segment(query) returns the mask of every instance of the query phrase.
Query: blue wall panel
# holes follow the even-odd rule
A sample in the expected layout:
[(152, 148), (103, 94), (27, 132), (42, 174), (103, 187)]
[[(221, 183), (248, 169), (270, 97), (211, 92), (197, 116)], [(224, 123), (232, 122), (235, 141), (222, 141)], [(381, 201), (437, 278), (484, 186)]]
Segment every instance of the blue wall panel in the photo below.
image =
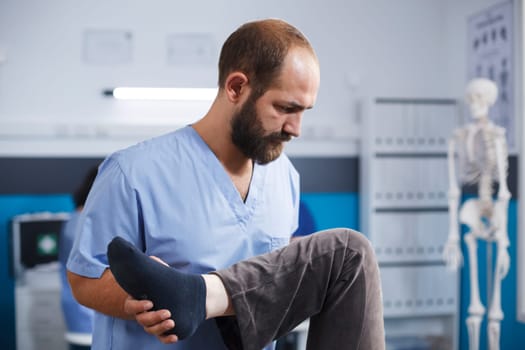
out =
[(47, 211), (50, 212), (68, 212), (73, 210), (73, 203), (70, 195), (56, 194), (58, 195), (0, 195), (0, 299), (0, 349), (15, 349), (15, 323), (14, 282), (11, 271), (10, 232), (10, 221), (12, 217), (20, 214)]
[(359, 202), (357, 193), (303, 193), (300, 198), (308, 207), (313, 215), (317, 230), (321, 230), (338, 227), (344, 227), (358, 230), (359, 209)]

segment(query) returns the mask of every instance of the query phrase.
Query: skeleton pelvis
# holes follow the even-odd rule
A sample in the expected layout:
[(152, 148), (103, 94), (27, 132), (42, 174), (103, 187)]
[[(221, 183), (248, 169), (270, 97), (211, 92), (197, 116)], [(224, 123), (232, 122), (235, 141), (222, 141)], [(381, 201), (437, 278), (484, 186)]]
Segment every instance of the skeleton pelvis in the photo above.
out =
[(500, 221), (498, 217), (499, 210), (495, 210), (495, 203), (491, 201), (475, 199), (466, 200), (459, 211), (459, 218), (460, 222), (468, 226), (472, 234), (482, 239), (491, 241), (495, 240), (495, 234), (499, 225), (498, 224)]

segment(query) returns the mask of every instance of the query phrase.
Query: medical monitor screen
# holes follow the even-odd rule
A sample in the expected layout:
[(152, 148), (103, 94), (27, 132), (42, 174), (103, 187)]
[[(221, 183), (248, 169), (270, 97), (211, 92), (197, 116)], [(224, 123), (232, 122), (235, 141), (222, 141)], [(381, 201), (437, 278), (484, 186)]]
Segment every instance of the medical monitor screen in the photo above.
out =
[(20, 227), (20, 255), (21, 263), (24, 267), (29, 268), (42, 264), (58, 261), (59, 239), (60, 233), (64, 220), (43, 220), (41, 221), (31, 221), (19, 223)]

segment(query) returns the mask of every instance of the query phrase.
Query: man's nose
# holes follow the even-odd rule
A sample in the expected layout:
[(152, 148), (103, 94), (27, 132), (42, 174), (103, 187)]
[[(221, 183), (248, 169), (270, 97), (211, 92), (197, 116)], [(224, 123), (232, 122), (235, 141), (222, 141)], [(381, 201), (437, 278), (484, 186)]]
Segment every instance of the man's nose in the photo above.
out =
[(288, 116), (284, 126), (283, 131), (289, 134), (294, 137), (299, 137), (300, 135), (301, 130), (302, 114), (304, 113), (296, 113), (296, 114)]

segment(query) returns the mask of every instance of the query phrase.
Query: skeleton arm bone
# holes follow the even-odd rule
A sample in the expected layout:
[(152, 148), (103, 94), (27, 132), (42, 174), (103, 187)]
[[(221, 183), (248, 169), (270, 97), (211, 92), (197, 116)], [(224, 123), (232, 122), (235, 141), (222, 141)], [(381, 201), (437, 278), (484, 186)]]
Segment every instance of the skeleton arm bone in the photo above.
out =
[(449, 186), (448, 196), (449, 216), (449, 232), (447, 241), (445, 244), (443, 252), (443, 257), (448, 267), (452, 269), (456, 269), (460, 267), (463, 259), (461, 249), (459, 231), (458, 212), (460, 193), (460, 189), (456, 175), (455, 162), (455, 140), (461, 135), (460, 131), (456, 131), (453, 138), (449, 139), (447, 157), (448, 164)]
[(500, 135), (498, 135), (495, 141), (497, 161), (499, 189), (498, 194), (498, 200), (503, 200), (507, 202), (511, 199), (511, 194), (508, 188), (507, 181), (508, 160), (508, 155), (505, 138), (505, 132), (506, 131), (502, 130)]
[(496, 235), (498, 250), (498, 257), (496, 263), (497, 264), (496, 268), (501, 275), (501, 279), (507, 274), (510, 267), (510, 257), (508, 252), (508, 248), (510, 244), (507, 231), (508, 205), (511, 195), (507, 183), (508, 156), (505, 138), (505, 133), (502, 129), (499, 136), (498, 134), (495, 141), (496, 151), (499, 188), (496, 202), (494, 210), (495, 223), (496, 227)]
[(457, 179), (456, 175), (455, 162), (455, 138), (451, 138), (448, 143), (448, 149), (447, 158), (448, 164), (449, 186), (448, 194), (449, 214), (449, 234), (448, 241), (459, 241), (458, 218), (458, 208), (459, 204), (460, 190)]

